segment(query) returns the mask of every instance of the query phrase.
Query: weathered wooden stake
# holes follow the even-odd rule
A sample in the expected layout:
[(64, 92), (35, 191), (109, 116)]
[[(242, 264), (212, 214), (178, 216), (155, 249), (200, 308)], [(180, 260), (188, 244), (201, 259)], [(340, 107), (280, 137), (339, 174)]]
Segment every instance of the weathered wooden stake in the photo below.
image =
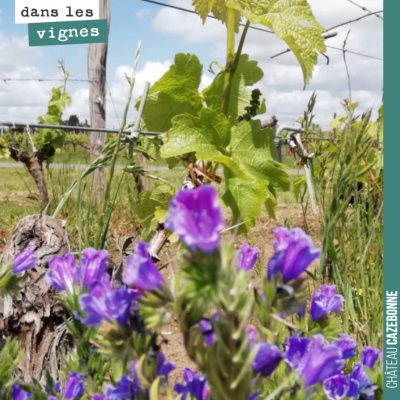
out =
[[(105, 128), (106, 122), (106, 71), (108, 43), (94, 43), (88, 45), (88, 70), (89, 90), (90, 119), (91, 123), (91, 127), (100, 128)], [(99, 132), (91, 132), (89, 141), (90, 149), (90, 157), (92, 162), (99, 156), (105, 143), (106, 135)], [(105, 172), (103, 168), (98, 168), (93, 172), (92, 179), (92, 190), (98, 200), (102, 198), (105, 185)], [(107, 19), (108, 23), (108, 31), (110, 26), (110, 0), (100, 0), (99, 19)]]

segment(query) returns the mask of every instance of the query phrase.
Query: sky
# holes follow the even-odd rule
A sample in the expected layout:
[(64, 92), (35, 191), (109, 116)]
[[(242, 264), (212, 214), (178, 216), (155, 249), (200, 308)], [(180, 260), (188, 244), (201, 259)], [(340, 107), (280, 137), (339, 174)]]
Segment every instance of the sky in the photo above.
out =
[[(141, 40), (141, 52), (135, 88), (129, 118), (135, 118), (133, 104), (140, 95), (146, 81), (153, 84), (168, 70), (178, 52), (196, 54), (203, 65), (201, 89), (209, 85), (215, 77), (208, 70), (210, 63), (214, 61), (224, 64), (225, 56), (226, 28), (220, 22), (208, 19), (203, 26), (199, 16), (137, 0), (111, 0), (111, 19), (107, 65), (107, 81), (108, 85), (106, 127), (117, 129), (125, 107), (128, 85), (124, 73), (130, 74), (137, 45)], [(317, 94), (317, 101), (314, 111), (316, 122), (326, 129), (335, 112), (339, 115), (344, 114), (340, 101), (349, 96), (349, 86), (342, 52), (328, 48), (329, 65), (324, 57), (320, 55), (309, 85), (304, 89), (301, 69), (293, 53), (287, 53), (271, 60), (271, 56), (287, 49), (287, 45), (274, 35), (250, 29), (242, 52), (258, 62), (264, 73), (264, 78), (256, 85), (266, 98), (267, 112), (262, 119), (275, 114), (280, 123), (293, 125), (298, 117), (302, 115), (314, 90)], [(61, 78), (56, 66), (59, 59), (64, 60), (67, 70), (76, 79), (87, 79), (87, 45), (68, 45), (37, 47), (28, 47), (28, 24), (15, 24), (14, 0), (0, 0), (0, 121), (36, 123), (37, 117), (45, 113), (52, 89), (58, 82), (3, 82), (4, 78)], [(350, 78), (352, 100), (360, 103), (359, 112), (372, 108), (376, 111), (382, 103), (383, 77), (383, 61), (347, 53), (346, 57)], [(383, 59), (383, 21), (372, 15), (359, 21), (335, 29), (337, 37), (327, 40), (327, 45), (341, 48), (348, 33), (347, 50)], [(308, 0), (317, 21), (326, 29), (341, 23), (363, 16), (367, 13), (346, 0)], [(89, 120), (88, 83), (69, 83), (67, 89), (72, 98), (72, 105), (64, 112), (64, 120), (75, 113), (81, 121)], [(357, 0), (358, 4), (374, 12), (383, 10), (383, 0)], [(191, 0), (158, 0), (166, 3), (193, 9)]]

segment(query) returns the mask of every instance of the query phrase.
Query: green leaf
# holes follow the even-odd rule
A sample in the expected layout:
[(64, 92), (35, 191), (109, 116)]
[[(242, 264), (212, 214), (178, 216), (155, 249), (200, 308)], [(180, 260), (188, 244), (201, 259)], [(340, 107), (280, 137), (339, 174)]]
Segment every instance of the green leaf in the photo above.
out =
[(334, 129), (338, 129), (340, 130), (344, 122), (346, 121), (347, 117), (348, 116), (340, 116), (338, 117), (337, 117), (330, 122), (329, 128), (329, 132), (330, 132)]
[[(241, 55), (237, 68), (234, 74), (231, 86), (231, 96), (229, 106), (229, 121), (231, 125), (237, 125), (238, 116), (245, 113), (245, 108), (248, 107), (252, 98), (251, 91), (246, 87), (250, 87), (261, 80), (264, 76), (263, 72), (256, 61), (249, 61), (249, 55)], [(216, 77), (211, 85), (203, 90), (202, 94), (207, 106), (219, 112), (221, 108), (224, 84), (224, 72), (220, 72)], [(262, 99), (261, 106), (257, 112), (262, 115), (266, 111), (264, 98)]]
[(111, 361), (112, 365), (112, 372), (113, 378), (115, 382), (118, 382), (122, 375), (124, 375), (124, 364), (122, 360), (113, 360)]
[(150, 390), (150, 400), (159, 400), (159, 394), (161, 383), (161, 377), (157, 377), (153, 383), (152, 384)]
[[(225, 5), (225, 0), (193, 0), (193, 4), (195, 7), (196, 11), (202, 19), (203, 24), (205, 23), (208, 15), (211, 12), (213, 16), (222, 22), (226, 24), (227, 18), (227, 9)], [(237, 33), (239, 30), (239, 26), (241, 18), (240, 13), (236, 11), (235, 14), (235, 32)]]
[(256, 219), (260, 217), (262, 205), (267, 201), (269, 194), (268, 188), (267, 187), (268, 183), (264, 181), (255, 179), (251, 181), (245, 181), (234, 177), (225, 169), (225, 175), (227, 191), (225, 193), (222, 198), (224, 202), (232, 211), (232, 225), (242, 222), (244, 223), (238, 227), (238, 233), (247, 232), (254, 224)]
[(276, 217), (275, 208), (276, 210), (277, 201), (276, 197), (272, 190), (271, 191), (269, 187), (268, 190), (268, 197), (265, 203), (266, 210), (270, 218), (275, 220), (277, 219)]
[(230, 149), (232, 154), (232, 158), (247, 175), (260, 180), (265, 180), (269, 182), (271, 186), (286, 191), (290, 189), (290, 182), (288, 174), (274, 165), (274, 161), (277, 157), (276, 150), (274, 143), (274, 132), (271, 128), (261, 129), (261, 122), (258, 120), (243, 121), (236, 127), (232, 127)]
[[(62, 114), (66, 106), (71, 106), (71, 99), (67, 92), (61, 92), (62, 86), (59, 87), (52, 89), (52, 96), (49, 102), (47, 113), (43, 116), (38, 117), (39, 124), (54, 125), (62, 125)], [(47, 144), (52, 146), (57, 149), (63, 146), (65, 139), (65, 131), (56, 129), (39, 128), (40, 142), (40, 147)]]
[(161, 154), (164, 158), (176, 156), (194, 152), (201, 158), (200, 154), (206, 159), (213, 155), (218, 155), (218, 148), (224, 148), (229, 143), (230, 137), (230, 126), (225, 116), (216, 112), (209, 108), (203, 108), (200, 112), (198, 117), (187, 114), (177, 116), (172, 120), (173, 127), (164, 136), (163, 141), (164, 143), (161, 149)]
[(164, 136), (164, 144), (161, 149), (161, 153), (162, 157), (173, 157), (189, 153), (195, 152), (197, 159), (217, 162), (226, 166), (235, 176), (240, 177), (245, 180), (248, 179), (236, 163), (228, 156), (224, 154), (226, 147), (230, 140), (230, 126), (225, 116), (209, 108), (203, 108), (197, 117), (188, 114), (176, 116), (173, 120), (173, 127)]
[[(202, 66), (195, 55), (179, 53), (175, 57), (175, 62), (170, 68), (150, 89), (143, 115), (143, 120), (147, 129), (151, 131), (165, 132), (172, 127), (171, 121), (174, 116), (187, 113), (195, 116), (202, 106), (201, 98), (198, 89), (200, 84), (202, 73)], [(137, 109), (140, 102), (140, 98), (136, 104)]]
[(151, 191), (145, 191), (140, 194), (140, 201), (134, 208), (137, 220), (142, 224), (143, 230), (143, 235), (145, 239), (149, 238), (152, 234), (158, 223), (164, 222), (167, 212), (170, 200), (173, 198), (174, 192), (171, 187), (164, 185), (159, 185)]
[(2, 138), (0, 138), (0, 159), (3, 158), (9, 158), (11, 153), (9, 151), (6, 143), (2, 141)]
[(299, 202), (300, 198), (300, 195), (303, 189), (307, 187), (306, 177), (304, 176), (298, 176), (294, 178), (293, 185), (293, 192), (296, 202)]
[[(318, 52), (324, 53), (326, 48), (322, 34), (324, 28), (319, 25), (314, 16), (309, 5), (306, 0), (225, 0), (226, 6), (236, 9), (240, 14), (248, 19), (251, 23), (264, 25), (274, 31), (277, 36), (285, 41), (294, 53), (299, 62), (303, 72), (304, 80), (305, 85), (309, 83), (314, 66), (317, 62)], [(312, 26), (303, 26), (307, 23)]]

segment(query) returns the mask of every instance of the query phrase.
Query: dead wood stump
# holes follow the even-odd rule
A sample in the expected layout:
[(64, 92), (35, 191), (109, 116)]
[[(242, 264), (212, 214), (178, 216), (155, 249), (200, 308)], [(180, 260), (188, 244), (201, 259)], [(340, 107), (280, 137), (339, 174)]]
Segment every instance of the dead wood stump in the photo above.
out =
[(49, 371), (54, 379), (58, 380), (60, 365), (66, 351), (73, 344), (63, 321), (64, 310), (59, 301), (55, 298), (56, 293), (47, 283), (45, 277), (49, 260), (55, 255), (65, 255), (69, 250), (69, 238), (65, 226), (65, 222), (48, 216), (30, 215), (20, 220), (7, 243), (3, 253), (0, 257), (0, 261), (9, 263), (29, 245), (36, 245), (35, 255), (40, 260), (34, 269), (25, 272), (20, 291), (14, 298), (7, 296), (0, 298), (0, 346), (5, 337), (11, 336), (18, 337), (21, 347), (24, 351), (24, 356), (20, 366), (20, 371), (24, 380), (28, 382), (34, 377), (43, 383), (45, 376), (45, 370)]

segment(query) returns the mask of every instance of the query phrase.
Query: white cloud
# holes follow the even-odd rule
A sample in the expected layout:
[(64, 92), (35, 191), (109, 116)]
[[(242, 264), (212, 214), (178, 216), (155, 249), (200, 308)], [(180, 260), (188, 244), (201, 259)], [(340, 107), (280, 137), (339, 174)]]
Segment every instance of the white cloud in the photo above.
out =
[[(288, 48), (284, 42), (273, 35), (250, 29), (243, 50), (253, 59), (257, 60), (264, 73), (264, 79), (257, 85), (267, 100), (267, 115), (275, 114), (280, 121), (288, 123), (302, 114), (313, 91), (317, 91), (316, 121), (326, 126), (334, 112), (341, 112), (340, 100), (348, 96), (347, 76), (341, 52), (329, 48), (327, 53), (331, 61), (327, 67), (325, 59), (321, 56), (316, 66), (309, 86), (304, 90), (301, 70), (292, 52), (273, 59), (270, 57)], [(28, 122), (36, 121), (37, 116), (45, 113), (54, 82), (11, 82), (7, 85), (1, 79), (9, 78), (43, 77), (44, 73), (37, 68), (37, 61), (44, 55), (39, 47), (29, 47), (27, 37), (12, 36), (0, 31), (0, 114), (0, 119)], [(224, 26), (218, 21), (208, 20), (204, 26), (198, 16), (167, 8), (161, 8), (152, 20), (152, 27), (159, 33), (173, 36), (184, 41), (193, 43), (193, 54), (198, 50), (195, 46), (207, 44), (209, 51), (209, 59), (224, 63), (226, 34)], [(383, 81), (383, 62), (351, 54), (347, 54), (347, 59), (351, 81), (353, 101), (358, 101), (362, 111), (373, 106), (377, 107), (381, 104)], [(360, 21), (337, 29), (338, 37), (327, 40), (328, 45), (341, 47), (350, 27), (351, 31), (346, 48), (357, 52), (383, 57), (383, 25), (381, 20), (371, 16)], [(347, 20), (361, 16), (365, 13), (347, 1), (341, 0), (339, 7), (338, 0), (309, 0), (317, 20), (326, 28)], [(112, 96), (119, 119), (121, 119), (126, 99), (128, 88), (124, 72), (131, 75), (132, 67), (123, 65), (108, 73), (108, 79)], [(131, 109), (130, 118), (134, 116), (133, 104), (142, 92), (145, 80), (153, 83), (167, 71), (171, 64), (169, 60), (142, 63), (138, 71)], [(72, 114), (77, 114), (81, 120), (89, 119), (88, 92), (88, 84), (69, 84), (68, 89), (72, 98), (72, 107), (66, 110), (65, 118)], [(107, 126), (116, 128), (119, 124), (109, 95), (107, 92)], [(382, 9), (383, 0), (367, 0), (364, 5), (374, 11)], [(209, 85), (214, 77), (206, 72), (202, 78), (200, 90)], [(171, 0), (170, 3), (190, 8), (188, 0)], [(147, 13), (146, 8), (137, 12), (139, 19)], [(205, 72), (209, 60), (203, 60)], [(60, 78), (55, 68), (54, 75), (49, 77)]]
[[(27, 37), (8, 36), (0, 31), (0, 120), (28, 123), (36, 122), (38, 116), (43, 115), (46, 111), (52, 88), (58, 84), (57, 82), (21, 81), (10, 81), (6, 83), (2, 79), (42, 78), (46, 75), (34, 65), (42, 55), (40, 48), (36, 47), (29, 47)], [(106, 88), (107, 94), (106, 104), (107, 110), (107, 126), (118, 128), (125, 106), (129, 87), (124, 74), (126, 72), (129, 77), (132, 72), (132, 67), (126, 66), (120, 66), (114, 72), (109, 70), (109, 85), (116, 112), (111, 100), (108, 88)], [(133, 108), (134, 102), (142, 93), (146, 80), (152, 84), (160, 78), (169, 68), (171, 63), (167, 60), (163, 62), (146, 62), (137, 73), (135, 86), (132, 98), (131, 115), (135, 115)], [(82, 121), (89, 120), (89, 104), (88, 99), (89, 91), (87, 83), (69, 83), (67, 89), (72, 99), (72, 105), (64, 111), (64, 119), (75, 113)], [(45, 78), (58, 79), (61, 77), (54, 68), (54, 74)]]
[[(106, 109), (107, 127), (118, 129), (124, 110), (126, 104), (129, 87), (125, 74), (130, 78), (132, 73), (132, 67), (123, 65), (118, 67), (115, 72), (114, 82), (110, 85), (110, 90), (109, 92), (107, 87)], [(168, 60), (161, 62), (146, 62), (142, 69), (137, 72), (136, 77), (135, 85), (132, 96), (132, 101), (129, 116), (129, 118), (134, 118), (135, 114), (134, 105), (136, 101), (141, 95), (144, 88), (145, 82), (149, 82), (153, 84), (168, 70), (171, 64)], [(81, 120), (89, 119), (89, 109), (88, 105), (89, 89), (85, 88), (75, 92), (72, 97), (72, 106), (67, 110), (66, 115), (77, 114)], [(111, 92), (112, 100), (109, 93)]]
[(136, 17), (142, 20), (149, 16), (151, 13), (149, 9), (148, 9), (145, 8), (140, 10), (135, 13)]
[(21, 37), (15, 36), (7, 36), (4, 32), (0, 31), (0, 73), (3, 76), (10, 72), (22, 67), (26, 67), (43, 55), (42, 54), (40, 47), (29, 47), (28, 42), (28, 36)]
[[(318, 93), (316, 108), (316, 121), (326, 125), (332, 117), (334, 111), (341, 112), (340, 100), (348, 95), (348, 82), (342, 52), (334, 49), (326, 49), (330, 64), (326, 66), (326, 58), (320, 56), (307, 90), (303, 91), (303, 78), (301, 70), (293, 52), (271, 59), (274, 55), (283, 51), (289, 46), (274, 35), (250, 29), (245, 42), (244, 53), (249, 54), (251, 59), (257, 60), (264, 73), (264, 78), (258, 85), (267, 100), (268, 115), (275, 114), (282, 121), (289, 122), (301, 115), (306, 107), (309, 98), (314, 90)], [(194, 46), (198, 43), (209, 43), (209, 57), (222, 63), (224, 62), (226, 33), (225, 27), (218, 21), (208, 19), (204, 27), (198, 16), (168, 8), (162, 8), (152, 21), (152, 26), (157, 32), (176, 36), (187, 42), (192, 42)], [(353, 99), (360, 102), (360, 109), (364, 110), (372, 106), (379, 107), (382, 95), (383, 79), (383, 62), (347, 53), (346, 57), (350, 73)], [(326, 41), (327, 45), (341, 48), (348, 32), (351, 29), (346, 48), (356, 52), (383, 58), (383, 21), (373, 16), (335, 29), (337, 36)], [(361, 16), (366, 13), (347, 1), (329, 0), (309, 0), (313, 12), (318, 22), (327, 29), (338, 24)], [(383, 10), (383, 0), (369, 0), (364, 5), (373, 11)], [(188, 2), (184, 0), (170, 0), (171, 4), (189, 8)]]

